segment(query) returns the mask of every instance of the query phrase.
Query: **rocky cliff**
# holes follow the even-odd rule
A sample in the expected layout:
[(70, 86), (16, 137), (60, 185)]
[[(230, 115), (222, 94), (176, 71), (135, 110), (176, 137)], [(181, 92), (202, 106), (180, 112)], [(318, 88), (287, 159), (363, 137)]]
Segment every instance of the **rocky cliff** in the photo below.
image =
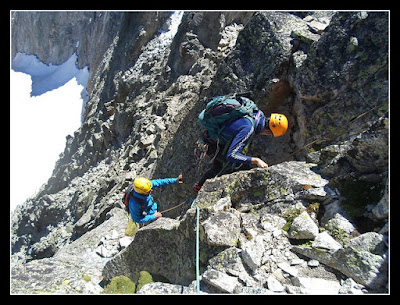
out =
[[(12, 15), (12, 51), (37, 55), (43, 62), (60, 63), (76, 52), (81, 66), (89, 66), (88, 100), (82, 126), (66, 142), (66, 146), (49, 180), (37, 193), (14, 212), (11, 218), (11, 292), (16, 293), (98, 293), (114, 276), (125, 275), (136, 283), (143, 269), (166, 283), (145, 284), (140, 293), (193, 293), (195, 274), (195, 209), (184, 205), (138, 231), (134, 237), (124, 237), (129, 216), (121, 209), (121, 195), (126, 186), (138, 175), (156, 178), (184, 175), (185, 183), (153, 192), (163, 211), (183, 201), (192, 202), (200, 207), (201, 291), (237, 293), (337, 293), (388, 292), (388, 171), (388, 12), (187, 12), (183, 14), (168, 12), (113, 13), (89, 12), (69, 13), (17, 12)], [(204, 104), (203, 100), (214, 95), (247, 92), (265, 113), (282, 112), (289, 118), (289, 131), (280, 138), (255, 137), (249, 154), (260, 157), (272, 165), (269, 169), (242, 171), (208, 181), (196, 199), (190, 189), (204, 169), (195, 167), (192, 151), (201, 132), (195, 122)], [(38, 43), (39, 32), (45, 38), (46, 43)]]

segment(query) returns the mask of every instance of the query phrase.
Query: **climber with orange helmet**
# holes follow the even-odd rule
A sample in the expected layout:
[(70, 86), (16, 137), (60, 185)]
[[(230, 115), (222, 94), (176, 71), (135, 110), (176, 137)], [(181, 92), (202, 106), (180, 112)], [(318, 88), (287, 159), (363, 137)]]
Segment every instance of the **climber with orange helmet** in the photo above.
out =
[(276, 113), (272, 113), (270, 117), (268, 127), (265, 128), (269, 128), (275, 137), (283, 136), (286, 132), (288, 128), (288, 121), (285, 115)]
[(130, 184), (125, 192), (123, 200), (124, 203), (129, 210), (132, 220), (137, 223), (142, 223), (158, 219), (163, 216), (158, 210), (158, 205), (153, 200), (151, 193), (153, 188), (162, 186), (166, 185), (177, 184), (183, 184), (182, 175), (180, 175), (176, 178), (170, 178), (150, 180), (146, 178), (142, 177), (136, 178), (132, 184)]
[[(269, 118), (266, 118), (263, 112), (254, 106), (254, 110), (253, 114), (248, 114), (238, 119), (223, 124), (223, 129), (218, 133), (219, 137), (217, 142), (210, 138), (207, 130), (204, 132), (202, 142), (208, 145), (207, 155), (213, 159), (212, 167), (208, 170), (194, 186), (193, 191), (197, 194), (207, 179), (213, 178), (220, 175), (226, 170), (228, 162), (233, 164), (231, 171), (236, 169), (243, 164), (255, 164), (261, 168), (267, 168), (268, 164), (258, 157), (251, 157), (244, 154), (248, 147), (254, 134), (259, 135), (272, 135), (276, 137), (284, 135), (288, 128), (288, 121), (285, 115), (277, 113), (272, 113)], [(224, 108), (221, 112), (221, 105), (219, 111), (224, 114)], [(232, 139), (227, 141), (223, 139)]]

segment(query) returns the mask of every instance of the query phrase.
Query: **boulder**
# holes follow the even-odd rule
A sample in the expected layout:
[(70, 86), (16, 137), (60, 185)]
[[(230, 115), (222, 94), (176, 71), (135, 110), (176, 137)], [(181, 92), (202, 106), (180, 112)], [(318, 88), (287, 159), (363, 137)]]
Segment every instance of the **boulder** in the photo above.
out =
[(285, 262), (283, 262), (278, 264), (278, 267), (284, 271), (292, 276), (297, 276), (298, 274), (298, 269), (295, 269), (297, 268), (291, 266), (287, 263)]
[(349, 234), (355, 231), (356, 229), (349, 219), (349, 218), (344, 211), (340, 205), (339, 199), (331, 203), (324, 206), (324, 213), (321, 219), (321, 225), (330, 230), (330, 231), (337, 230), (341, 230)]
[(323, 178), (313, 170), (314, 165), (305, 162), (293, 161), (288, 161), (270, 167), (266, 169), (255, 168), (248, 171), (242, 171), (222, 176), (216, 179), (211, 179), (207, 180), (196, 199), (197, 204), (201, 206), (212, 206), (223, 197), (230, 196), (232, 204), (232, 207), (241, 211), (246, 211), (255, 205), (269, 203), (271, 208), (276, 204), (286, 200), (292, 202), (295, 200), (324, 200), (328, 198), (332, 199), (338, 197), (337, 193), (328, 186), (329, 181)]
[(283, 292), (284, 290), (284, 286), (272, 275), (268, 277), (267, 281), (267, 285), (269, 290), (275, 292)]
[[(370, 113), (355, 121), (351, 120), (376, 106), (380, 109), (376, 112), (380, 117), (384, 114), (387, 107), (388, 92), (387, 87), (388, 51), (388, 27), (382, 25), (387, 24), (388, 12), (342, 12), (332, 16), (330, 23), (319, 40), (313, 44), (308, 53), (306, 59), (289, 80), (297, 95), (295, 106), (299, 113), (298, 120), (300, 129), (298, 141), (306, 143), (318, 136), (328, 134), (327, 127), (331, 132), (335, 129), (348, 135), (363, 128), (368, 122), (373, 123), (378, 119), (374, 114)], [(370, 164), (369, 168), (375, 168), (381, 164), (386, 164), (382, 157), (387, 155), (386, 151), (387, 145), (381, 145), (386, 148), (380, 152), (374, 149), (370, 153), (366, 150), (355, 150), (353, 155), (365, 155), (361, 158), (353, 158), (354, 164), (361, 170), (367, 170), (366, 162)], [(386, 135), (382, 137), (371, 137), (369, 141), (386, 141)], [(382, 108), (378, 107), (382, 104)]]
[(140, 290), (135, 293), (138, 294), (147, 294), (154, 295), (183, 294), (192, 294), (197, 293), (195, 289), (179, 285), (172, 284), (168, 283), (157, 282), (153, 282), (143, 286)]
[(241, 272), (245, 272), (245, 268), (241, 258), (243, 255), (241, 250), (235, 247), (232, 247), (222, 251), (208, 261), (208, 264), (212, 269), (223, 272), (229, 275), (236, 276), (240, 276)]
[(203, 229), (204, 235), (204, 242), (212, 246), (236, 246), (238, 241), (240, 230), (240, 218), (236, 215), (232, 213), (225, 212), (221, 212), (211, 217), (201, 224)]
[(221, 272), (211, 269), (203, 273), (202, 278), (205, 282), (216, 288), (221, 292), (230, 293), (238, 293), (241, 286), (237, 277), (233, 277)]
[(350, 277), (343, 282), (342, 286), (339, 291), (340, 294), (356, 294), (360, 295), (363, 294), (362, 289), (365, 287), (361, 285), (356, 283)]
[(242, 253), (242, 257), (245, 263), (249, 266), (251, 270), (255, 271), (261, 264), (263, 253), (264, 253), (263, 238), (262, 236), (258, 236), (249, 242), (245, 243), (245, 245), (241, 248), (243, 249)]
[(388, 240), (387, 236), (374, 232), (368, 232), (351, 239), (347, 243), (347, 245), (357, 251), (366, 251), (378, 255), (384, 255), (387, 250)]
[(132, 243), (109, 261), (106, 264), (103, 271), (103, 275), (106, 281), (118, 275), (124, 275), (129, 277), (135, 282), (137, 282), (140, 271), (146, 270), (153, 275), (160, 275), (166, 278), (173, 283), (180, 283), (184, 282), (188, 272), (187, 268), (190, 268), (194, 259), (194, 247), (188, 253), (185, 247), (184, 238), (178, 230), (180, 221), (162, 217), (156, 221), (138, 230)]
[(292, 285), (299, 287), (304, 288), (304, 293), (309, 294), (319, 295), (338, 294), (341, 286), (337, 281), (333, 281), (319, 278), (293, 277), (292, 280)]
[(267, 231), (274, 232), (278, 231), (283, 228), (286, 223), (286, 220), (283, 218), (276, 215), (268, 214), (262, 214), (261, 216), (260, 223), (263, 229)]
[(263, 93), (264, 96), (258, 96), (257, 99), (266, 100), (273, 89), (275, 83), (270, 80), (283, 78), (289, 63), (290, 58), (293, 47), (293, 39), (298, 39), (298, 37), (306, 37), (312, 41), (319, 40), (319, 35), (313, 34), (309, 29), (307, 23), (297, 16), (283, 12), (272, 12), (259, 12), (252, 18), (244, 29), (238, 35), (235, 51), (222, 63), (215, 78), (215, 86), (211, 89), (226, 92), (241, 92), (260, 88), (264, 87), (266, 89)]
[(328, 232), (324, 231), (324, 232), (318, 234), (312, 244), (312, 247), (317, 248), (325, 249), (333, 251), (335, 251), (343, 247), (342, 246), (342, 245), (336, 241), (330, 236)]
[(318, 227), (306, 211), (303, 211), (299, 216), (294, 219), (292, 224), (289, 230), (289, 237), (295, 239), (313, 239), (318, 235), (319, 231)]
[(361, 284), (374, 290), (382, 290), (387, 281), (387, 252), (383, 253), (386, 248), (385, 244), (382, 242), (383, 238), (377, 233), (365, 233), (356, 238), (352, 239), (347, 245), (335, 251), (320, 248), (310, 247), (293, 246), (293, 251), (310, 258), (315, 259), (322, 263), (327, 265), (337, 270)]

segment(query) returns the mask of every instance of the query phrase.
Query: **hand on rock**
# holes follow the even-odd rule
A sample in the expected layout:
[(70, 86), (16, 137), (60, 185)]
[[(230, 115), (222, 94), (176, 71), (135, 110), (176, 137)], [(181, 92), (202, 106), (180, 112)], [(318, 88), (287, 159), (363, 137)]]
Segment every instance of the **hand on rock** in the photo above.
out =
[(264, 162), (264, 161), (259, 158), (252, 158), (251, 163), (253, 164), (257, 164), (258, 167), (263, 168), (268, 168), (268, 164)]

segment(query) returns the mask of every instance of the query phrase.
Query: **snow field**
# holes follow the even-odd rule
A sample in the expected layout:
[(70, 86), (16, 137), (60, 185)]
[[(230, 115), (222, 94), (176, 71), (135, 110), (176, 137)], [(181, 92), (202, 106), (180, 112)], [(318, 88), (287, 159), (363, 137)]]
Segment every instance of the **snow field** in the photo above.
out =
[(47, 66), (38, 60), (36, 56), (18, 53), (12, 63), (12, 68), (10, 72), (10, 210), (14, 209), (16, 205), (23, 203), (26, 199), (34, 195), (50, 177), (55, 164), (65, 147), (66, 135), (72, 135), (81, 125), (81, 118), (82, 106), (85, 102), (81, 96), (87, 96), (86, 87), (89, 72), (87, 68), (80, 70), (76, 67), (76, 53), (63, 64), (58, 66), (54, 65)]

